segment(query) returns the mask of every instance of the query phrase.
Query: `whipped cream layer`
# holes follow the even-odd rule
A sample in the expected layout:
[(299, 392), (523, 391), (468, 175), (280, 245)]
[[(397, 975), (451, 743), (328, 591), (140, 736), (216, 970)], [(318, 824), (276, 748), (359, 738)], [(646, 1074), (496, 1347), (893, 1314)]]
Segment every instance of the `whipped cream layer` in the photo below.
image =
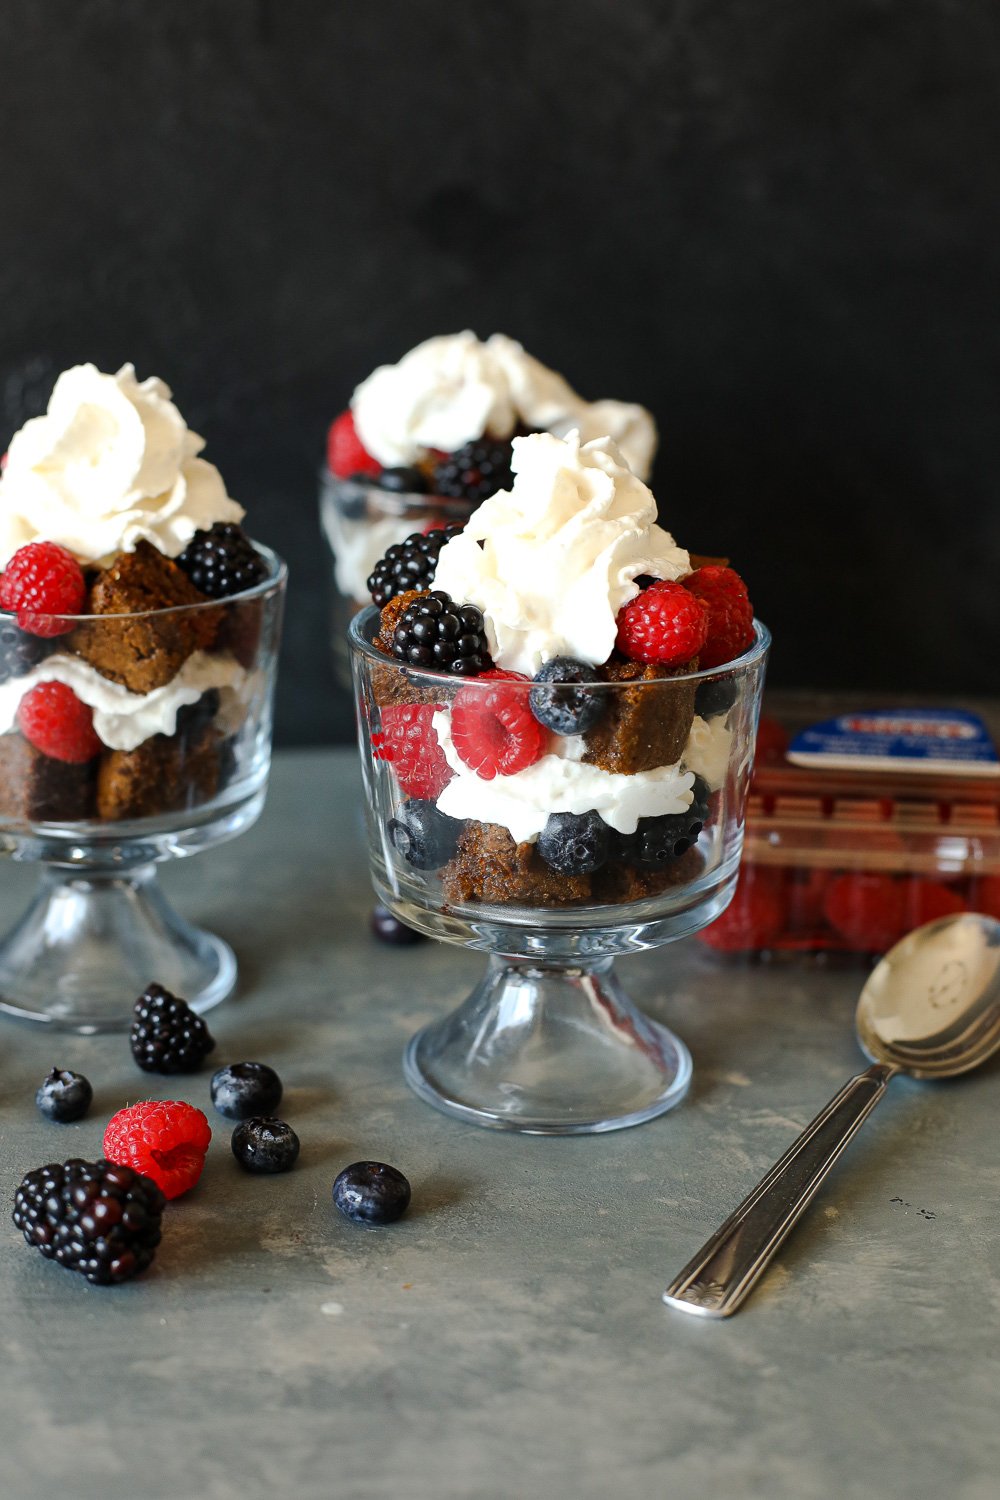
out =
[(546, 433), (515, 439), (513, 446), (514, 485), (484, 501), (472, 514), (463, 533), (452, 538), (440, 552), (434, 584), (460, 602), (476, 604), (483, 610), (491, 653), (498, 666), (532, 676), (549, 658), (564, 655), (595, 665), (606, 662), (615, 644), (617, 612), (640, 592), (635, 578), (644, 575), (674, 580), (690, 572), (690, 557), (658, 523), (653, 493), (631, 472), (615, 444), (606, 438), (583, 443), (577, 433), (564, 440)]
[(700, 716), (695, 717), (682, 757), (682, 765), (701, 776), (711, 791), (720, 790), (725, 780), (731, 753), (733, 731), (727, 727), (726, 715), (720, 715), (708, 721)]
[(155, 734), (174, 735), (179, 709), (194, 704), (208, 690), (220, 689), (221, 702), (216, 721), (223, 727), (237, 728), (253, 689), (254, 674), (248, 672), (231, 656), (194, 652), (171, 682), (146, 694), (136, 694), (103, 676), (82, 658), (67, 654), (53, 654), (24, 675), (0, 685), (0, 735), (16, 727), (17, 710), (24, 695), (40, 683), (58, 681), (70, 687), (77, 697), (93, 709), (94, 730), (106, 748), (131, 751)]
[(484, 780), (461, 760), (452, 742), (449, 711), (443, 709), (433, 716), (433, 726), (446, 758), (455, 775), (436, 801), (441, 812), (460, 820), (468, 819), (505, 826), (516, 843), (535, 842), (552, 813), (584, 813), (595, 809), (609, 826), (623, 834), (634, 833), (640, 818), (682, 813), (692, 804), (694, 773), (677, 764), (634, 774), (613, 773), (581, 762), (585, 747), (582, 737), (553, 738), (552, 750), (530, 766), (511, 775)]
[(146, 539), (169, 557), (178, 556), (198, 531), (219, 522), (240, 522), (245, 511), (228, 496), (218, 468), (199, 457), (205, 440), (189, 429), (172, 400), (170, 388), (154, 377), (138, 382), (130, 363), (111, 376), (86, 363), (63, 372), (56, 381), (46, 414), (30, 420), (13, 436), (0, 486), (0, 567), (21, 546), (38, 539), (60, 543), (84, 563), (100, 563)]
[(356, 429), (366, 450), (385, 466), (410, 465), (431, 449), (452, 452), (487, 433), (498, 438), (509, 438), (519, 425), (564, 435), (576, 429), (584, 440), (611, 436), (632, 468), (642, 478), (648, 477), (657, 445), (657, 432), (651, 413), (637, 404), (608, 400), (587, 403), (562, 377), (526, 353), (519, 343), (499, 333), (482, 342), (468, 329), (462, 333), (431, 338), (410, 351), (397, 364), (380, 366), (356, 388), (351, 404)]
[(366, 582), (376, 564), (392, 545), (405, 541), (420, 526), (413, 519), (396, 516), (354, 519), (347, 517), (338, 509), (336, 499), (324, 495), (321, 510), (321, 522), (332, 552), (336, 586), (342, 596), (362, 604), (371, 602)]

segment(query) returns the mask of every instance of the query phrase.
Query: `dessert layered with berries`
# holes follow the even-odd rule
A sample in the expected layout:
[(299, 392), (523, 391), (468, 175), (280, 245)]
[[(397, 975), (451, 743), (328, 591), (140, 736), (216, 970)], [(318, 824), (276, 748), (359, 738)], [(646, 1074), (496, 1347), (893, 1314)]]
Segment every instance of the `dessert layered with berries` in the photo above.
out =
[(512, 485), (481, 503), (462, 531), (414, 537), (388, 553), (371, 573), (375, 611), (355, 622), (356, 666), (364, 709), (364, 749), (371, 758), (369, 789), (390, 892), (411, 894), (432, 874), (446, 907), (584, 907), (647, 901), (726, 867), (727, 879), (735, 869), (766, 641), (742, 581), (724, 560), (693, 559), (657, 521), (656, 500), (611, 439), (533, 434), (513, 439)]
[(243, 509), (227, 493), (218, 469), (199, 456), (205, 443), (187, 427), (165, 384), (154, 378), (139, 382), (129, 364), (111, 376), (85, 364), (59, 376), (45, 414), (29, 420), (11, 440), (0, 485), (0, 816), (9, 824), (113, 822), (177, 813), (209, 803), (249, 770), (269, 704), (268, 664), (280, 620), (280, 566), (242, 530)]
[[(333, 553), (336, 590), (354, 611), (367, 604), (374, 564), (416, 532), (431, 532), (463, 524), (477, 505), (512, 483), (512, 441), (516, 436), (544, 430), (562, 436), (575, 429), (585, 439), (611, 434), (634, 471), (646, 479), (656, 451), (656, 428), (651, 416), (642, 406), (613, 400), (584, 401), (561, 376), (531, 357), (518, 342), (498, 333), (483, 342), (467, 331), (426, 340), (393, 365), (380, 366), (356, 389), (349, 408), (336, 418), (329, 432), (321, 499), (322, 524)], [(334, 622), (342, 640), (346, 621)]]

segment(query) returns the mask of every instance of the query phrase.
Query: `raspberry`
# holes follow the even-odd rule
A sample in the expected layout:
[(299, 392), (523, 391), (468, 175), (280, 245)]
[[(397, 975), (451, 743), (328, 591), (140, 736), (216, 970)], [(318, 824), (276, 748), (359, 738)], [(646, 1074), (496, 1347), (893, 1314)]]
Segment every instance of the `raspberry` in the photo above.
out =
[(382, 467), (365, 449), (357, 434), (351, 409), (347, 409), (336, 418), (329, 429), (327, 444), (327, 461), (332, 474), (345, 479), (357, 475), (375, 477), (381, 473)]
[(534, 764), (545, 752), (548, 736), (531, 712), (527, 693), (514, 687), (512, 675), (495, 678), (490, 688), (485, 690), (466, 688), (459, 691), (453, 703), (451, 726), (453, 744), (460, 758), (483, 779), (491, 780), (497, 775), (511, 775)]
[(906, 892), (905, 911), (905, 927), (911, 929), (946, 916), (957, 914), (965, 909), (965, 902), (953, 886), (929, 879), (915, 878), (909, 882)]
[(650, 585), (620, 611), (618, 617), (617, 649), (630, 660), (677, 666), (699, 655), (706, 641), (709, 619), (709, 609), (680, 583), (659, 580)]
[(25, 739), (42, 753), (54, 759), (71, 764), (82, 764), (90, 760), (102, 750), (102, 743), (93, 728), (93, 711), (65, 684), (53, 681), (39, 684), (22, 697), (17, 713), (18, 726)]
[(130, 1167), (153, 1181), (168, 1199), (173, 1199), (192, 1188), (200, 1178), (212, 1133), (206, 1117), (200, 1110), (183, 1101), (161, 1101), (147, 1100), (123, 1109), (113, 1116), (106, 1128), (103, 1141), (103, 1152), (108, 1160)]
[(402, 790), (410, 797), (434, 801), (451, 781), (454, 774), (438, 741), (432, 721), (441, 706), (436, 704), (387, 706), (381, 710), (382, 731), (371, 735), (375, 758), (390, 762)]
[(834, 878), (827, 889), (824, 901), (824, 913), (829, 924), (850, 947), (860, 952), (877, 952), (886, 950), (901, 938), (906, 929), (905, 886), (892, 876), (857, 872), (843, 874)]
[(0, 608), (15, 612), (20, 629), (41, 637), (55, 637), (73, 629), (73, 622), (49, 617), (81, 614), (86, 596), (86, 584), (82, 570), (70, 552), (55, 542), (39, 542), (23, 546), (13, 555), (0, 581)]
[(704, 669), (720, 666), (741, 655), (753, 643), (753, 610), (745, 585), (739, 575), (727, 567), (709, 565), (698, 569), (684, 580), (683, 586), (706, 604), (708, 611), (708, 630), (706, 642), (699, 654), (699, 666)]
[(727, 910), (698, 935), (702, 942), (719, 952), (730, 953), (767, 949), (783, 932), (788, 912), (788, 903), (782, 871), (743, 864), (734, 896)]

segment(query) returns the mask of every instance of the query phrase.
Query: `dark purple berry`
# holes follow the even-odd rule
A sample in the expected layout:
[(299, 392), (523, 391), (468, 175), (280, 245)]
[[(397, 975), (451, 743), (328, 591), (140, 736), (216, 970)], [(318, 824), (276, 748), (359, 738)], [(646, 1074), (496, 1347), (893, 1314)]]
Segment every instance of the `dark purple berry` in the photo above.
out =
[(256, 1062), (238, 1062), (217, 1070), (211, 1080), (210, 1089), (213, 1105), (222, 1114), (232, 1119), (243, 1120), (256, 1116), (271, 1116), (280, 1103), (283, 1091), (281, 1080), (275, 1071), (267, 1065)]
[(72, 1071), (53, 1068), (36, 1092), (36, 1104), (40, 1112), (48, 1119), (57, 1123), (69, 1123), (84, 1117), (92, 1103), (93, 1091), (90, 1082), (82, 1075)]
[(384, 1225), (395, 1221), (404, 1213), (410, 1202), (411, 1192), (410, 1184), (404, 1175), (392, 1166), (372, 1161), (361, 1161), (346, 1167), (335, 1179), (332, 1191), (334, 1204), (345, 1217), (357, 1223), (372, 1225)]

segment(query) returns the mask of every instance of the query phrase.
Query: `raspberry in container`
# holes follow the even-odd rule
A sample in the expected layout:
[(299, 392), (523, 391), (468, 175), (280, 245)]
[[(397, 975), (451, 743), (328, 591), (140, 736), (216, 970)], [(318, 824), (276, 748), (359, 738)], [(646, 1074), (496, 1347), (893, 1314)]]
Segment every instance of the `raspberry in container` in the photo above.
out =
[(737, 891), (728, 910), (698, 936), (716, 954), (748, 958), (866, 958), (882, 953), (915, 926), (964, 909), (1000, 916), (1000, 765), (995, 746), (1000, 714), (997, 706), (925, 708), (904, 704), (866, 704), (816, 696), (774, 694), (761, 722), (754, 776), (747, 811), (744, 859)]

